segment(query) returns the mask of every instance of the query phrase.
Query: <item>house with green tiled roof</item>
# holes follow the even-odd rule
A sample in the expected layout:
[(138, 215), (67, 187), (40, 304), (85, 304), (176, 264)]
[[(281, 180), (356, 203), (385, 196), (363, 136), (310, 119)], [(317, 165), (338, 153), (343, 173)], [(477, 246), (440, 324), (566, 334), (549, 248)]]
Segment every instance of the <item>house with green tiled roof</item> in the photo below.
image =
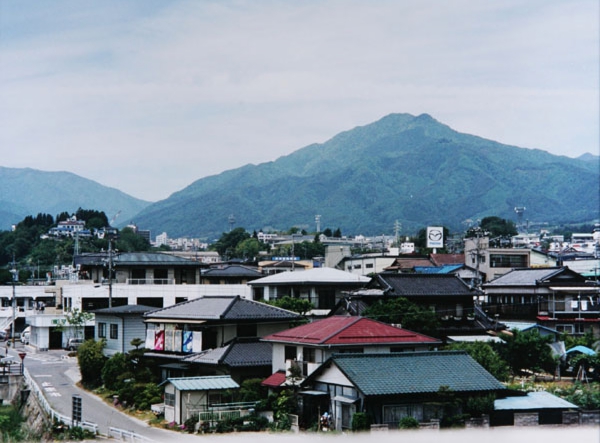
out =
[(387, 425), (391, 428), (396, 428), (403, 417), (412, 417), (421, 422), (428, 422), (434, 419), (443, 419), (453, 406), (452, 415), (461, 413), (458, 400), (466, 401), (471, 398), (502, 398), (508, 392), (507, 388), (464, 351), (440, 351), (382, 354), (335, 354), (301, 383), (302, 406), (302, 417), (305, 425), (310, 426), (311, 419), (318, 416), (318, 411), (328, 411), (331, 416), (332, 427), (338, 431), (350, 428), (353, 415), (359, 411), (372, 416), (372, 424)]

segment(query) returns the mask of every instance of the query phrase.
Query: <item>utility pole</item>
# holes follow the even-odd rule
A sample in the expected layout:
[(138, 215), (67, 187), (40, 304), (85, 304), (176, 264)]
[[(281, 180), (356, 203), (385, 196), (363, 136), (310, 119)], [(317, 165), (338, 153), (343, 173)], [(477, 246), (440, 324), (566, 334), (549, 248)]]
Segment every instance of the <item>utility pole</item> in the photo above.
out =
[(16, 311), (16, 281), (18, 277), (18, 272), (16, 268), (15, 256), (13, 252), (12, 270), (11, 268), (12, 280), (12, 320), (11, 329), (12, 345), (14, 350), (15, 344), (15, 333)]
[(108, 258), (109, 272), (109, 309), (112, 308), (112, 284), (113, 262), (112, 240), (112, 239), (113, 238), (109, 238)]

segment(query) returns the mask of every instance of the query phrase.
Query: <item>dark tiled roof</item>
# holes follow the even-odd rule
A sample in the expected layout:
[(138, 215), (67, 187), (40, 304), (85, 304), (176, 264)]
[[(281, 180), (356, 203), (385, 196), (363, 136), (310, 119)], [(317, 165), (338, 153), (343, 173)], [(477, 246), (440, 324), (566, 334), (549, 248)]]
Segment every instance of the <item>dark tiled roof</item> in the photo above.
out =
[(208, 350), (185, 358), (181, 361), (188, 363), (215, 365), (224, 365), (232, 367), (269, 366), (272, 364), (272, 347), (270, 343), (263, 342), (259, 342), (257, 338), (252, 341), (242, 340), (232, 342), (226, 346), (220, 348)]
[(104, 308), (92, 311), (92, 312), (96, 314), (111, 315), (119, 316), (128, 315), (141, 315), (147, 312), (157, 309), (156, 307), (152, 307), (143, 305), (126, 305), (122, 306), (108, 308)]
[(203, 271), (202, 274), (203, 277), (242, 277), (259, 278), (265, 276), (255, 268), (250, 267), (241, 265), (227, 265), (220, 267), (213, 267)]
[[(116, 253), (113, 253), (113, 262), (115, 267), (122, 266), (132, 266), (136, 265), (143, 266), (155, 265), (156, 266), (160, 265), (205, 267), (205, 264), (184, 258), (168, 254), (153, 252), (138, 252)], [(86, 253), (78, 255), (74, 257), (74, 264), (87, 265), (104, 265), (108, 259), (108, 251), (96, 253)]]
[(205, 296), (199, 298), (180, 303), (161, 309), (156, 310), (146, 314), (145, 318), (159, 321), (162, 319), (179, 319), (183, 322), (188, 320), (274, 320), (299, 319), (301, 316), (297, 313), (272, 306), (264, 303), (243, 299), (238, 296)]
[(441, 344), (439, 340), (411, 331), (389, 325), (385, 323), (362, 317), (334, 316), (266, 336), (263, 340), (284, 343), (297, 343), (327, 346), (328, 345), (342, 346), (347, 345), (404, 344)]
[(377, 275), (377, 282), (384, 290), (388, 289), (387, 295), (405, 297), (430, 296), (468, 296), (473, 294), (473, 290), (462, 280), (458, 277), (454, 275), (432, 274), (404, 274), (382, 273)]
[(566, 282), (583, 283), (586, 279), (579, 274), (566, 268), (558, 267), (552, 268), (534, 268), (514, 269), (506, 273), (483, 285), (483, 287), (518, 286), (538, 286), (542, 283), (555, 283), (557, 284)]
[(433, 352), (399, 353), (385, 354), (336, 354), (331, 359), (359, 390), (368, 396), (433, 393), (437, 393), (443, 385), (455, 392), (496, 391), (507, 389), (464, 351), (439, 351)]

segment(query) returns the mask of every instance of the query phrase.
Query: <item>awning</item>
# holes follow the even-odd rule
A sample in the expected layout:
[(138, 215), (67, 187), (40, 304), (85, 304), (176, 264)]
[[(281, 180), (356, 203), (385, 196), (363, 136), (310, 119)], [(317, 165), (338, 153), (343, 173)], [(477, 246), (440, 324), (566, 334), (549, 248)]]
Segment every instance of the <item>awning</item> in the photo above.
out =
[(353, 398), (342, 396), (336, 396), (332, 399), (335, 401), (342, 403), (348, 404), (352, 404), (359, 400), (358, 398)]
[(328, 395), (328, 392), (323, 391), (309, 390), (307, 391), (303, 391), (299, 392), (299, 394), (306, 395), (311, 395), (315, 396), (322, 395)]

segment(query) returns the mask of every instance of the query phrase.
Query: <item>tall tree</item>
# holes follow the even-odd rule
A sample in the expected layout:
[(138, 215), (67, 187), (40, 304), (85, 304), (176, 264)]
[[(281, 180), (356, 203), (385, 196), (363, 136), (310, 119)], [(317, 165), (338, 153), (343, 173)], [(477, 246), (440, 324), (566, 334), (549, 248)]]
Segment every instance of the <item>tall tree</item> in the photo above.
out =
[(400, 324), (402, 328), (417, 332), (431, 336), (436, 336), (439, 323), (436, 316), (431, 310), (422, 308), (403, 297), (399, 297), (386, 300), (380, 300), (363, 311), (363, 316), (387, 323), (392, 324)]

